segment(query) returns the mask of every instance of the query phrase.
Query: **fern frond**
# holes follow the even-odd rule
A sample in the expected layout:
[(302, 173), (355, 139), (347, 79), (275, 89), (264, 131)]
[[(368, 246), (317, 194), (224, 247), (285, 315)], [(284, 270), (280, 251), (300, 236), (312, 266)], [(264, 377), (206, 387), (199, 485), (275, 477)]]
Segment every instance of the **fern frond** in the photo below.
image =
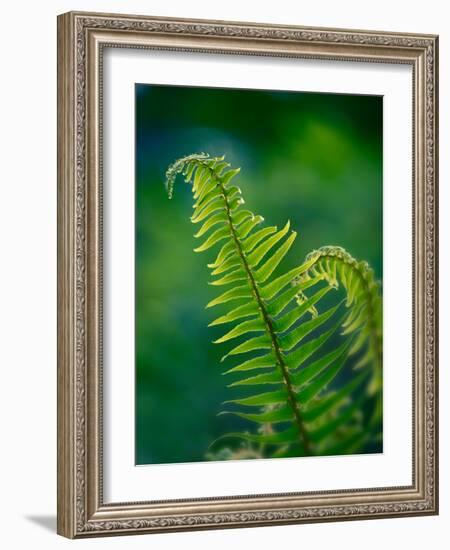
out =
[[(308, 281), (325, 280), (330, 287), (338, 288), (341, 284), (347, 294), (346, 305), (349, 311), (342, 325), (342, 334), (348, 336), (355, 335), (354, 342), (350, 350), (350, 356), (359, 354), (359, 358), (354, 367), (356, 369), (371, 366), (372, 376), (369, 393), (373, 394), (382, 388), (382, 356), (383, 352), (382, 335), (382, 303), (379, 282), (375, 280), (374, 272), (365, 261), (357, 262), (344, 248), (337, 246), (325, 246), (308, 254), (305, 261), (309, 266), (308, 270), (294, 280), (293, 285), (303, 285)], [(302, 292), (297, 299), (299, 305), (304, 301), (304, 296)]]
[[(340, 247), (327, 247), (311, 253), (302, 264), (285, 273), (277, 274), (279, 266), (292, 247), (297, 235), (288, 222), (282, 228), (262, 226), (264, 219), (245, 208), (241, 189), (233, 183), (240, 169), (232, 169), (224, 159), (202, 153), (185, 157), (175, 162), (167, 171), (166, 191), (172, 197), (176, 176), (181, 173), (192, 187), (194, 202), (191, 222), (200, 226), (194, 236), (202, 241), (195, 249), (195, 253), (217, 248), (217, 256), (209, 266), (212, 278), (210, 284), (224, 289), (206, 307), (221, 306), (225, 311), (209, 325), (226, 327), (215, 343), (232, 345), (221, 361), (231, 357), (243, 357), (224, 373), (234, 378), (228, 387), (246, 389), (251, 393), (227, 401), (224, 413), (236, 415), (257, 427), (257, 431), (226, 434), (219, 439), (240, 439), (261, 449), (272, 449), (272, 456), (327, 454), (340, 445), (341, 453), (359, 448), (380, 428), (379, 414), (372, 414), (370, 422), (362, 420), (370, 400), (381, 396), (381, 301), (378, 287), (367, 264), (357, 262)], [(330, 290), (345, 289), (345, 300), (330, 300)], [(357, 367), (363, 368), (362, 375), (354, 374), (348, 362), (357, 359)], [(345, 383), (335, 388), (336, 382), (343, 374)], [(331, 352), (329, 343), (338, 340)], [(364, 389), (370, 384), (371, 394)]]

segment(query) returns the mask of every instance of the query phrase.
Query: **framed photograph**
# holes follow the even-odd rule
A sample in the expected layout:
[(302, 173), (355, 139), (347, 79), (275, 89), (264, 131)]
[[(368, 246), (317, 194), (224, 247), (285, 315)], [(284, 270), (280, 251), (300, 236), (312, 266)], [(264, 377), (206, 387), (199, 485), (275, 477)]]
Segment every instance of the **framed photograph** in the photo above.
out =
[(58, 17), (58, 533), (70, 538), (111, 535), (436, 514), (438, 510), (437, 355), (437, 36), (71, 12)]

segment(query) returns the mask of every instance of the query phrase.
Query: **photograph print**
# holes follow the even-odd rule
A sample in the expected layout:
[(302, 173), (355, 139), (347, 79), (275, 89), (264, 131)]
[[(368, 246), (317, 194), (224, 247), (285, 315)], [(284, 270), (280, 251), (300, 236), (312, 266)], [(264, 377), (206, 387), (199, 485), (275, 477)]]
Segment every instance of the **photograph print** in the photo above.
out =
[(137, 465), (383, 453), (383, 316), (382, 311), (383, 241), (382, 225), (383, 159), (383, 100), (382, 96), (135, 84), (135, 328), (135, 460)]

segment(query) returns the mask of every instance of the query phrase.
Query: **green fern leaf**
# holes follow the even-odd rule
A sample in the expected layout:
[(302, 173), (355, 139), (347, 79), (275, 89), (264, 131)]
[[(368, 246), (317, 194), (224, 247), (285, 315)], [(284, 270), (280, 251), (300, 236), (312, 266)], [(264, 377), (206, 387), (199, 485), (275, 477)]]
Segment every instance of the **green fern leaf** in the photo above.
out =
[[(280, 229), (274, 226), (262, 226), (264, 219), (245, 208), (241, 190), (235, 183), (239, 169), (232, 169), (223, 157), (215, 158), (203, 153), (185, 157), (175, 162), (167, 171), (166, 186), (170, 199), (173, 193), (176, 176), (181, 173), (192, 187), (194, 202), (191, 223), (201, 224), (194, 237), (203, 239), (194, 252), (203, 252), (214, 248), (218, 250), (215, 260), (208, 265), (212, 274), (211, 286), (230, 286), (205, 306), (219, 306), (228, 310), (210, 322), (210, 326), (228, 325), (225, 332), (214, 342), (222, 345), (238, 339), (221, 360), (242, 355), (243, 359), (223, 373), (234, 378), (228, 385), (232, 391), (247, 389), (250, 393), (226, 401), (231, 408), (222, 413), (236, 415), (257, 428), (256, 432), (245, 431), (226, 434), (219, 439), (238, 439), (273, 450), (272, 456), (285, 456), (360, 452), (368, 441), (380, 440), (382, 415), (382, 346), (380, 289), (368, 264), (354, 260), (342, 247), (324, 247), (309, 254), (303, 263), (285, 273), (277, 274), (280, 264), (291, 249), (297, 235), (288, 222)], [(345, 292), (345, 299), (333, 299), (332, 289)]]

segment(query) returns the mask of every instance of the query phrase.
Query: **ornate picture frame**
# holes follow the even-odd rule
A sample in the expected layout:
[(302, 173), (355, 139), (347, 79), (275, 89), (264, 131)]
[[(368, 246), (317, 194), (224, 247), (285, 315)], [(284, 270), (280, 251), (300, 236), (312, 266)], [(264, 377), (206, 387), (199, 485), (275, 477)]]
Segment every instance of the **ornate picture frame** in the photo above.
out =
[[(425, 515), (438, 514), (438, 276), (438, 163), (438, 37), (431, 35), (296, 27), (246, 23), (71, 12), (58, 16), (58, 533), (68, 538), (158, 532)], [(103, 393), (103, 193), (102, 118), (103, 54), (105, 48), (122, 48), (256, 56), (400, 64), (412, 67), (412, 145), (412, 244), (413, 296), (412, 389), (412, 481), (411, 485), (353, 489), (329, 490), (186, 499), (153, 500), (151, 490), (146, 502), (104, 502)]]

